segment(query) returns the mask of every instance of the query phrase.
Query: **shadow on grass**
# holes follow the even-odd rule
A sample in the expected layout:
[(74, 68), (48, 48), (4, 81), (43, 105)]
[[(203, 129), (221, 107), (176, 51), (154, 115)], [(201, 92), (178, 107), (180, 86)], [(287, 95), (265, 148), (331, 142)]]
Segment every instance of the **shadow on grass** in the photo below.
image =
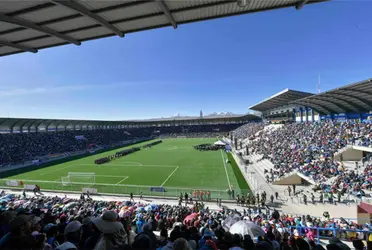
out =
[(245, 193), (252, 193), (247, 182), (246, 181), (235, 160), (232, 154), (231, 153), (227, 153), (227, 156), (234, 173), (235, 176), (239, 186), (240, 190), (244, 190)]

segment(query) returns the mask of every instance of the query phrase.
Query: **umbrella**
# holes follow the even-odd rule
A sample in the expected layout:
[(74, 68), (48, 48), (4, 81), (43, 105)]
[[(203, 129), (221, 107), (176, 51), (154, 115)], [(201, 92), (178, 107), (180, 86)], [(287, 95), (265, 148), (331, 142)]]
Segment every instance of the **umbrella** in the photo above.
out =
[(230, 233), (233, 234), (240, 234), (241, 236), (250, 235), (252, 239), (253, 239), (259, 236), (263, 236), (266, 234), (265, 233), (260, 226), (252, 222), (242, 220), (237, 222), (230, 227)]
[(77, 202), (72, 202), (70, 203), (69, 203), (64, 206), (64, 210), (69, 209), (75, 206), (78, 206), (80, 204)]
[(21, 205), (27, 201), (23, 200), (17, 200), (19, 201), (15, 201), (14, 204), (18, 206)]
[(234, 214), (233, 214), (227, 217), (222, 224), (223, 228), (227, 231), (229, 230), (232, 225), (239, 221), (240, 221), (240, 215), (236, 213)]
[(119, 215), (120, 218), (130, 217), (131, 213), (132, 212), (128, 211), (121, 210), (118, 215)]
[(138, 207), (136, 210), (136, 211), (141, 213), (145, 211), (144, 207)]
[(198, 214), (197, 213), (193, 213), (189, 215), (184, 219), (184, 223), (187, 224), (189, 224), (187, 223), (198, 217)]
[(10, 200), (14, 198), (14, 194), (10, 194), (0, 197), (1, 200), (5, 199), (6, 200)]
[(156, 204), (151, 204), (152, 210), (153, 211), (157, 211), (159, 208), (160, 207)]
[(133, 203), (129, 201), (125, 201), (124, 204), (126, 206), (131, 206), (132, 204)]
[(151, 212), (152, 210), (152, 206), (150, 205), (147, 206), (143, 209), (148, 212)]

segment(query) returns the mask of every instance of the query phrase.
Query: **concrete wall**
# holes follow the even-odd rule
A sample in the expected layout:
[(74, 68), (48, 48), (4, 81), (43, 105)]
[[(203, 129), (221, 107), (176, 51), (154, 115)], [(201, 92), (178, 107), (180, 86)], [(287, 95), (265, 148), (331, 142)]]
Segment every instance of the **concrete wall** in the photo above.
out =
[[(363, 156), (363, 152), (365, 147), (353, 146), (346, 149), (346, 150), (339, 154), (336, 154), (335, 156), (335, 160), (340, 161), (341, 159), (341, 154), (343, 157), (343, 161), (359, 161), (361, 160)], [(368, 147), (367, 149), (369, 149)]]
[(294, 185), (292, 184), (298, 185), (302, 183), (302, 178), (296, 174), (291, 175), (286, 177), (284, 177), (278, 180), (273, 182), (274, 185)]

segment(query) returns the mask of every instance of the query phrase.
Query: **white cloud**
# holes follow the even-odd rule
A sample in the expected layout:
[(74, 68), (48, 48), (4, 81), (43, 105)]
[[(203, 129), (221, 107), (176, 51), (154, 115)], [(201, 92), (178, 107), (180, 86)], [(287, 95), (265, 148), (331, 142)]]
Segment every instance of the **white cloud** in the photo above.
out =
[(18, 88), (0, 89), (0, 97), (11, 97), (31, 95), (44, 94), (57, 93), (68, 92), (81, 91), (95, 89), (101, 89), (110, 87), (111, 88), (117, 88), (129, 86), (135, 84), (140, 84), (143, 82), (125, 82), (123, 83), (118, 83), (91, 85), (76, 85), (54, 86), (45, 87), (23, 88)]
[(53, 93), (64, 92), (74, 91), (83, 90), (89, 88), (89, 85), (75, 85), (77, 86), (71, 85), (73, 86), (63, 86), (45, 87), (25, 88), (2, 89), (0, 89), (0, 97), (10, 97), (21, 96), (39, 94)]

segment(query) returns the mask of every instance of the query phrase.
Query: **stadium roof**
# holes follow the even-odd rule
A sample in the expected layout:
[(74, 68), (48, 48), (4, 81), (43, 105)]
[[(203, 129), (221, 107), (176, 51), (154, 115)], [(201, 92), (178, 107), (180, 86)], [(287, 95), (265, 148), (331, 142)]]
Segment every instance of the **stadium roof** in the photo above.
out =
[(91, 126), (102, 127), (108, 126), (109, 127), (133, 125), (134, 126), (148, 126), (164, 124), (184, 124), (186, 125), (191, 123), (196, 124), (211, 122), (244, 121), (253, 121), (261, 118), (255, 115), (248, 114), (240, 116), (209, 117), (200, 119), (199, 117), (177, 118), (144, 120), (128, 121), (114, 121), (92, 120), (84, 120), (62, 119), (22, 118), (0, 118), (0, 129), (12, 129), (19, 128), (41, 128), (76, 127), (87, 127)]
[(372, 111), (372, 79), (368, 79), (363, 81), (348, 85), (343, 87), (328, 91), (301, 99), (294, 101), (291, 103), (309, 107), (323, 114), (329, 114), (352, 113), (359, 113)]
[(304, 92), (287, 89), (284, 90), (260, 102), (259, 103), (249, 107), (249, 109), (250, 109), (263, 112), (266, 111), (282, 106), (284, 106), (290, 104), (290, 102), (309, 96), (313, 95), (315, 94)]
[[(30, 0), (26, 1), (0, 1), (0, 56), (26, 52), (36, 53), (40, 49), (67, 44), (79, 45), (84, 41), (113, 36), (125, 37), (124, 34), (169, 26), (176, 29), (178, 25), (217, 18), (289, 7), (300, 9), (306, 4), (326, 1), (328, 0), (241, 0), (237, 1), (231, 0), (153, 0), (149, 1), (123, 0), (91, 0), (87, 1), (75, 0)], [(239, 7), (238, 3), (247, 2), (245, 6)]]

